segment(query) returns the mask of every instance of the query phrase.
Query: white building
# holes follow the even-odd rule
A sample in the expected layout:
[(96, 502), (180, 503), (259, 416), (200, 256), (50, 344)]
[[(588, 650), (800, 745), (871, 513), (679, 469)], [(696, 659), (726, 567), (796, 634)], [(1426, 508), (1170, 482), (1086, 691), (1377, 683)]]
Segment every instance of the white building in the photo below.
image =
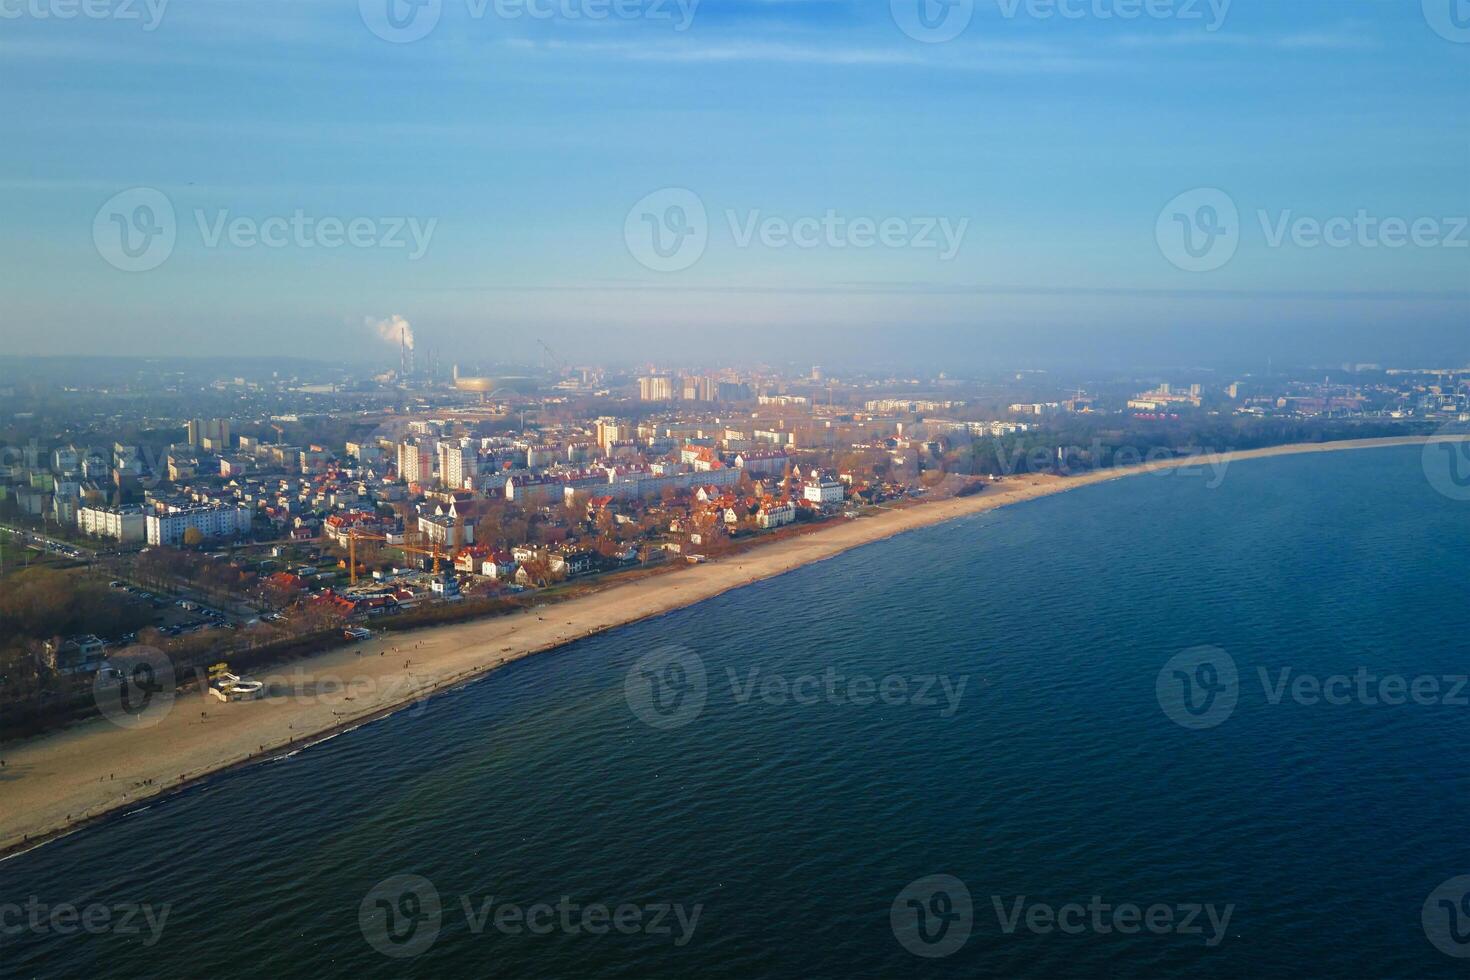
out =
[(780, 451), (751, 451), (740, 453), (735, 460), (735, 466), (752, 474), (782, 474), (790, 459), (787, 453)]
[(58, 475), (74, 474), (79, 472), (80, 462), (80, 454), (75, 446), (68, 445), (54, 450), (52, 454), (52, 471)]
[(466, 489), (467, 481), (475, 474), (476, 464), (476, 454), (459, 443), (445, 441), (438, 445), (439, 461), (439, 473), (441, 482), (444, 487), (455, 489)]
[(205, 538), (236, 538), (246, 535), (251, 528), (252, 511), (244, 506), (220, 506), (203, 505), (173, 510), (167, 513), (146, 515), (146, 540), (149, 545), (180, 545), (190, 528), (198, 530)]
[(399, 479), (406, 483), (428, 484), (432, 479), (434, 456), (428, 448), (413, 442), (399, 443), (397, 450), (397, 470)]
[(79, 530), (87, 535), (112, 539), (123, 543), (145, 541), (147, 534), (147, 519), (141, 508), (122, 508), (95, 506), (84, 506), (79, 509), (77, 523)]
[(840, 505), (844, 498), (844, 489), (842, 483), (828, 476), (823, 476), (818, 479), (807, 481), (803, 486), (803, 499), (814, 504), (825, 507)]
[(794, 522), (796, 514), (795, 505), (789, 502), (766, 504), (757, 513), (756, 520), (759, 527), (768, 529), (785, 525)]
[(667, 376), (648, 376), (639, 378), (641, 400), (645, 402), (657, 402), (670, 401), (674, 399), (674, 382), (672, 378)]

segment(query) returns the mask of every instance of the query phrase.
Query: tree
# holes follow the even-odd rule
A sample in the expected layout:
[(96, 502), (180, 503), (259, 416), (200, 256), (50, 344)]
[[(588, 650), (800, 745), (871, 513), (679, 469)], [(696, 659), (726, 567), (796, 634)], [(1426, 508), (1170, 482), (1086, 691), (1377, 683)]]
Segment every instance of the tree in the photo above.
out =
[(542, 588), (549, 584), (553, 578), (548, 560), (539, 556), (528, 559), (521, 563), (521, 568), (525, 570), (527, 578), (534, 587)]
[(204, 535), (198, 528), (190, 527), (185, 530), (183, 537), (183, 544), (187, 547), (198, 547), (204, 540)]

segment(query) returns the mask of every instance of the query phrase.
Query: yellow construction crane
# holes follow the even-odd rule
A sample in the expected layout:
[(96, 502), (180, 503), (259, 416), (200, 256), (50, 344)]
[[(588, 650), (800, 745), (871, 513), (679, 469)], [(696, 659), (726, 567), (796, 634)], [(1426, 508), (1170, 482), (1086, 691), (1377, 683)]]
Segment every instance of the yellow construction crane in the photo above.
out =
[[(437, 576), (441, 569), (441, 560), (447, 558), (452, 562), (456, 557), (456, 551), (444, 551), (436, 541), (430, 541), (427, 548), (422, 546), (421, 541), (417, 536), (414, 543), (405, 542), (399, 545), (389, 545), (392, 549), (433, 558), (433, 574)], [(355, 586), (357, 581), (356, 544), (358, 540), (388, 542), (387, 536), (373, 534), (353, 528), (348, 530), (348, 563), (350, 584)]]

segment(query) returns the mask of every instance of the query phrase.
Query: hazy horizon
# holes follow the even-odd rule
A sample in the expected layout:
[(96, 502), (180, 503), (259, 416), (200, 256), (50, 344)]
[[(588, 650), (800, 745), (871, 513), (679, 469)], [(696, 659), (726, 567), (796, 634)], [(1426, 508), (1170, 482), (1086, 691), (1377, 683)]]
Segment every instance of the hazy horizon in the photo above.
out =
[(261, 1), (98, 5), (105, 16), (62, 19), (38, 0), (8, 13), (0, 77), (25, 112), (10, 122), (0, 193), (10, 228), (2, 249), (5, 350), (17, 354), (268, 354), (365, 361), (392, 357), (370, 325), (399, 314), (449, 361), (537, 359), (542, 339), (574, 359), (715, 358), (749, 344), (800, 360), (1087, 361), (1470, 361), (1470, 165), (1469, 34), (1435, 4), (1159, 0), (1131, 18), (1127, 1), (987, 0), (924, 8), (940, 20), (915, 20), (914, 5), (808, 0), (522, 4), (437, 0), (384, 21), (387, 0), (342, 4)]

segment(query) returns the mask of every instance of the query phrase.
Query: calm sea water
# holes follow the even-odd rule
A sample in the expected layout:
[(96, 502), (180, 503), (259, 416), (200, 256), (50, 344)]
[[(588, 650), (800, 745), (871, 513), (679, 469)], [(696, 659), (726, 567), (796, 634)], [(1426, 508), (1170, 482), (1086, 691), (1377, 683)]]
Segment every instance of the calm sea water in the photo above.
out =
[[(938, 976), (1457, 976), (1467, 967), (1430, 944), (1420, 912), (1443, 881), (1470, 872), (1470, 709), (1443, 678), (1468, 672), (1470, 509), (1433, 491), (1412, 449), (1238, 463), (1214, 490), (1203, 479), (1144, 477), (1098, 486), (886, 541), (665, 617), (526, 661), (431, 702), (423, 713), (390, 718), (0, 864), (0, 916), (6, 903), (169, 910), (156, 943), (139, 914), (140, 934), (21, 931), (0, 936), (0, 975), (121, 976), (889, 977), (922, 972)], [(1360, 670), (1438, 685), (1438, 703), (1385, 705), (1331, 680)], [(1182, 715), (1170, 659), (1206, 645), (1211, 675), (1186, 658), (1183, 675), (1218, 686), (1231, 663), (1239, 682), (1214, 703), (1200, 686)], [(601, 904), (637, 934), (589, 935), (577, 916)], [(1112, 908), (1133, 904), (1159, 929), (1120, 934)], [(579, 907), (571, 925), (533, 907), (565, 898)], [(1300, 676), (1326, 684), (1338, 703), (1314, 702)], [(1103, 903), (1102, 928), (1064, 905)], [(545, 934), (514, 933), (528, 913)], [(1049, 908), (1072, 929), (1046, 928)]]

